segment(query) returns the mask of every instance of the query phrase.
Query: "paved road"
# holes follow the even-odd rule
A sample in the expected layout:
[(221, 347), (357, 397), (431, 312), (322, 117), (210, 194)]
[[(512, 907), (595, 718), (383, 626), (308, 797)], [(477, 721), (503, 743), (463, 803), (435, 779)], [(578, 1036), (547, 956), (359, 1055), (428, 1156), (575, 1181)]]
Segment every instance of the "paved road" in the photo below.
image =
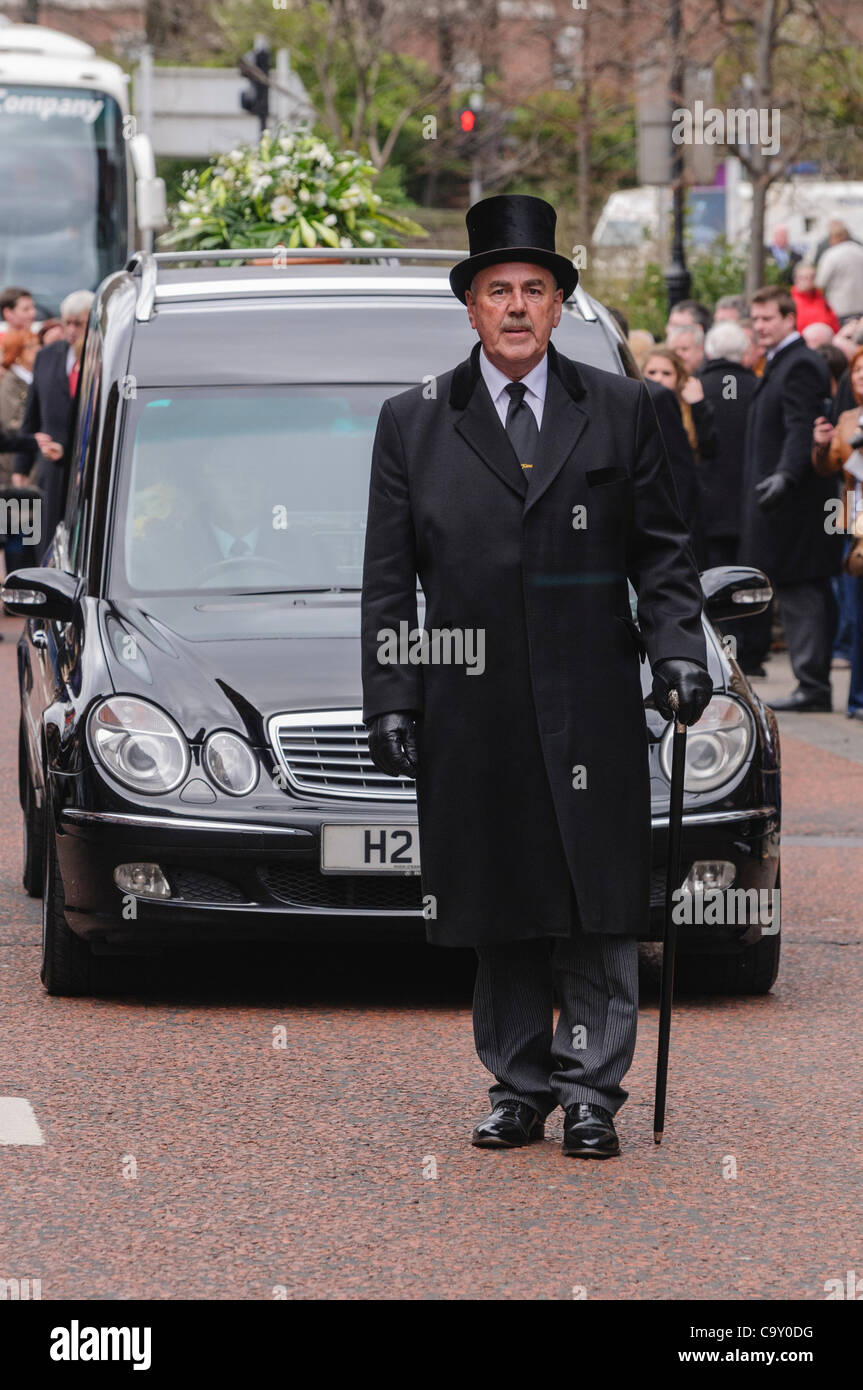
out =
[[(675, 1018), (667, 1137), (658, 1151), (650, 1133), (658, 999), (650, 961), (645, 965), (639, 1043), (620, 1119), (623, 1157), (600, 1165), (561, 1157), (561, 1111), (549, 1122), (547, 1142), (522, 1152), (479, 1151), (467, 1143), (471, 1125), (487, 1110), (487, 1076), (473, 1053), (470, 1020), (472, 957), (429, 949), (259, 952), (238, 959), (223, 952), (202, 970), (186, 957), (141, 991), (94, 1001), (48, 999), (38, 983), (38, 907), (20, 888), (20, 820), (15, 796), (14, 621), (4, 620), (0, 662), (0, 820), (4, 827), (0, 873), (0, 1094), (20, 1101), (0, 1111), (9, 1142), (0, 1147), (0, 1277), (41, 1279), (42, 1299), (148, 1298), (567, 1299), (577, 1296), (620, 1299), (822, 1299), (826, 1280), (863, 1273), (860, 1004), (863, 966), (863, 729), (838, 715), (794, 716), (783, 723), (786, 846), (783, 857), (783, 967), (771, 996), (745, 1000), (687, 999)], [(778, 660), (779, 675), (763, 688), (788, 688)]]

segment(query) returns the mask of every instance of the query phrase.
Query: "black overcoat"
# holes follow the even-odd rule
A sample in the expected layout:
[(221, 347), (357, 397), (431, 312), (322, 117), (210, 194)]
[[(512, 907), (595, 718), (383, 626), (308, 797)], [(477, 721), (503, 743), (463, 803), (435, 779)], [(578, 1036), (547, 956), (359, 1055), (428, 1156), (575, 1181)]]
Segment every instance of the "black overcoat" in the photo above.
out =
[(712, 538), (739, 538), (743, 497), (743, 477), (746, 425), (750, 406), (758, 381), (751, 370), (730, 359), (716, 358), (706, 362), (698, 373), (706, 399), (712, 406), (716, 426), (717, 444), (713, 456), (700, 461), (698, 472), (702, 519), (705, 535)]
[[(427, 385), (414, 387), (384, 402), (374, 443), (364, 564), (362, 629), (363, 717), (410, 708), (419, 712), (419, 767), (416, 781), (423, 894), (428, 898), (426, 936), (433, 945), (467, 946), (540, 936), (568, 936), (578, 921), (586, 933), (636, 934), (648, 925), (651, 842), (647, 736), (640, 679), (639, 646), (644, 646), (652, 664), (671, 656), (707, 663), (700, 584), (651, 401), (644, 383), (570, 361), (549, 345), (548, 385), (535, 464), (527, 482), (480, 373), (478, 343), (469, 360)], [(426, 598), (425, 629), (469, 630), (484, 637), (484, 666), (381, 660), (383, 634), (417, 628), (416, 575)], [(627, 578), (638, 593), (639, 635), (630, 615)], [(428, 655), (445, 656), (446, 644), (429, 641)]]
[[(823, 358), (798, 338), (777, 353), (768, 364), (753, 393), (747, 418), (739, 563), (760, 567), (776, 585), (823, 578), (840, 571), (843, 536), (825, 530), (825, 503), (836, 496), (836, 479), (816, 475), (811, 462), (813, 425), (816, 417), (824, 414), (824, 398), (830, 395), (829, 370)], [(768, 513), (760, 510), (755, 497), (755, 485), (775, 472), (784, 472), (794, 484), (781, 503)]]
[[(30, 476), (30, 481), (42, 490), (42, 512), (41, 539), (36, 551), (40, 559), (52, 540), (56, 527), (62, 516), (65, 501), (73, 408), (66, 371), (68, 344), (64, 339), (40, 348), (36, 355), (21, 428), (24, 433), (45, 432), (63, 446), (64, 454), (58, 462), (48, 459), (39, 453), (37, 463)], [(30, 470), (31, 460), (21, 459), (18, 464), (19, 471), (26, 473)]]
[(653, 404), (670, 465), (680, 513), (686, 520), (692, 549), (699, 567), (705, 567), (704, 534), (697, 469), (698, 465), (684, 425), (680, 406), (675, 392), (661, 384), (648, 378), (645, 382)]

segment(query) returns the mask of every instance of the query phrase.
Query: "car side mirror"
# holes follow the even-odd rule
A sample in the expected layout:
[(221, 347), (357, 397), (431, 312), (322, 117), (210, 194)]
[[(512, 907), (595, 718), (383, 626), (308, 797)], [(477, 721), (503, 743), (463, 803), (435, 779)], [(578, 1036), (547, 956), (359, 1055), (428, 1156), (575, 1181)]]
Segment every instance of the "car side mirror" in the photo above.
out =
[(772, 585), (764, 572), (749, 566), (720, 566), (703, 571), (700, 576), (707, 614), (712, 623), (756, 615), (765, 611), (773, 595)]
[(7, 612), (11, 615), (28, 618), (53, 620), (64, 622), (73, 620), (85, 587), (83, 581), (70, 573), (46, 567), (18, 569), (7, 576), (0, 591), (0, 596)]

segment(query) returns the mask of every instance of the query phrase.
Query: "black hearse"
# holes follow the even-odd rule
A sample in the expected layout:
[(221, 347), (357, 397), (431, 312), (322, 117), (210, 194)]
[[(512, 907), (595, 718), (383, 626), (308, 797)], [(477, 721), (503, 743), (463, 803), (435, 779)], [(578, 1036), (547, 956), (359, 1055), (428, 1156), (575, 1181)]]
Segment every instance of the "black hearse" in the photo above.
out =
[[(443, 270), (427, 263), (462, 253), (352, 253), (344, 264), (320, 264), (305, 250), (303, 265), (246, 266), (241, 255), (139, 255), (98, 289), (85, 343), (66, 508), (42, 567), (11, 574), (2, 593), (8, 612), (27, 618), (18, 649), (21, 705), (19, 784), (25, 827), (24, 886), (43, 899), (42, 981), (52, 994), (83, 994), (98, 989), (101, 955), (150, 953), (174, 944), (273, 937), (290, 940), (424, 938), (413, 783), (384, 777), (371, 764), (361, 717), (359, 603), (370, 450), (383, 399), (449, 368), (468, 354), (474, 337)], [(731, 569), (704, 573), (707, 642), (715, 695), (701, 722), (689, 731), (683, 843), (685, 886), (695, 906), (733, 892), (775, 889), (779, 872), (779, 749), (775, 719), (752, 690), (709, 622), (763, 609), (770, 589), (758, 571)], [(780, 940), (777, 919), (698, 912), (679, 931), (681, 981), (711, 991), (764, 992), (776, 977)], [(554, 341), (564, 354), (614, 372), (636, 371), (609, 315), (579, 287), (565, 309)], [(668, 727), (651, 705), (649, 664), (642, 662), (652, 773), (654, 853), (651, 936), (660, 938), (669, 783)], [(242, 544), (218, 524), (227, 511), (243, 521)], [(644, 646), (633, 622), (634, 653)]]

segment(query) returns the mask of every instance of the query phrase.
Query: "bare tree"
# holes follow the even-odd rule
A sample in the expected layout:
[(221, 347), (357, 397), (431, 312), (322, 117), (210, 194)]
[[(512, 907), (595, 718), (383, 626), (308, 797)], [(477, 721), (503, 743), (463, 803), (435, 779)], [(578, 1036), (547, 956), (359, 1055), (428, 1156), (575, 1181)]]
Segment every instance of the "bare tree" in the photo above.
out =
[(831, 115), (821, 110), (819, 83), (812, 79), (812, 69), (822, 60), (841, 61), (849, 40), (842, 20), (843, 2), (834, 8), (834, 14), (812, 0), (714, 0), (715, 19), (719, 29), (717, 51), (732, 53), (743, 76), (736, 95), (741, 104), (733, 109), (738, 116), (749, 110), (778, 117), (781, 133), (780, 150), (772, 155), (757, 141), (732, 139), (727, 146), (740, 160), (752, 185), (752, 207), (746, 289), (750, 295), (763, 283), (765, 252), (765, 219), (768, 191), (776, 181), (785, 178), (804, 154), (817, 154), (822, 143), (834, 134)]
[[(337, 143), (367, 149), (370, 161), (380, 170), (386, 166), (404, 126), (413, 115), (433, 111), (439, 99), (449, 91), (451, 74), (434, 72), (410, 57), (405, 40), (424, 23), (421, 0), (289, 0), (284, 8), (238, 0), (215, 11), (223, 31), (236, 48), (251, 28), (267, 37), (273, 47), (281, 45), (302, 52), (304, 61), (312, 68), (319, 117)], [(406, 94), (402, 104), (394, 107), (392, 101), (393, 90)], [(382, 133), (382, 107), (385, 97), (387, 106), (386, 133)], [(278, 87), (273, 75), (268, 85)]]

